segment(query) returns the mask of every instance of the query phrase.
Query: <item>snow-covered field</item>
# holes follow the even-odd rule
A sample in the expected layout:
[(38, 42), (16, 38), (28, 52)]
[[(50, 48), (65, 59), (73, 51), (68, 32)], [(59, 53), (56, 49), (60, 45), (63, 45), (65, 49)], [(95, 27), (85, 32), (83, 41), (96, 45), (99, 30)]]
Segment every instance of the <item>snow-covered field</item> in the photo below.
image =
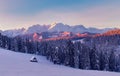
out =
[(110, 72), (105, 72), (95, 71), (91, 71), (76, 69), (60, 65), (55, 65), (52, 63), (46, 60), (46, 58), (41, 56), (36, 56), (39, 62), (38, 63), (34, 63), (29, 61), (30, 59), (33, 55), (28, 54), (18, 53), (6, 50), (0, 48), (0, 76), (120, 76), (120, 73)]

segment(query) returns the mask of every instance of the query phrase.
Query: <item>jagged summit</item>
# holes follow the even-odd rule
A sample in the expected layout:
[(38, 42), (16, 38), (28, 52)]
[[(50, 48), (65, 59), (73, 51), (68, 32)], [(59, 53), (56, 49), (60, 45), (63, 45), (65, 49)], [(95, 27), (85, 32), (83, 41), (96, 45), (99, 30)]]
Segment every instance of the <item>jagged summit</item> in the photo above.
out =
[(12, 36), (14, 36), (26, 34), (32, 34), (36, 32), (36, 33), (47, 32), (64, 32), (64, 31), (76, 33), (82, 33), (86, 32), (93, 33), (103, 33), (109, 30), (115, 29), (113, 28), (108, 28), (102, 29), (92, 28), (94, 27), (87, 28), (83, 25), (75, 25), (73, 26), (61, 23), (56, 23), (55, 21), (55, 23), (48, 25), (38, 25), (40, 24), (33, 25), (27, 28), (29, 29), (25, 30), (27, 29), (18, 29), (12, 30), (0, 31), (3, 35)]
[(49, 30), (56, 26), (57, 23), (56, 22), (51, 24), (50, 25)]
[(62, 23), (55, 23), (52, 25), (51, 26), (48, 30), (49, 31), (70, 31), (70, 26)]

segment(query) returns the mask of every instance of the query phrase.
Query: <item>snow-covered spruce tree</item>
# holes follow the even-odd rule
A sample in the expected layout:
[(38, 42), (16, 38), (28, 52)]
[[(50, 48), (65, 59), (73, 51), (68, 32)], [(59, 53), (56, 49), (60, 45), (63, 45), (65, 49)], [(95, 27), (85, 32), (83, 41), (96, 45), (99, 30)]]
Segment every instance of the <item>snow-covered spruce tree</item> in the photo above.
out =
[(45, 41), (43, 42), (42, 42), (39, 48), (42, 50), (40, 50), (41, 54), (41, 55), (46, 56), (46, 52), (49, 45), (48, 43), (50, 43)]
[(111, 71), (115, 71), (116, 67), (116, 63), (115, 56), (115, 50), (113, 50), (110, 52), (109, 63), (109, 70)]
[(109, 70), (109, 55), (107, 51), (105, 50), (103, 51), (101, 51), (100, 54), (100, 70), (105, 70), (105, 71)]
[(11, 41), (13, 39), (6, 36), (1, 35), (1, 32), (0, 35), (0, 47), (11, 50)]
[(89, 54), (90, 48), (86, 47), (88, 46), (82, 45), (81, 46), (81, 50), (82, 52), (80, 58), (81, 56), (81, 68), (84, 69), (90, 69), (90, 59)]
[(69, 66), (74, 67), (74, 46), (72, 42), (70, 41), (68, 41), (67, 44), (68, 53), (69, 61)]
[(64, 48), (65, 50), (64, 45), (61, 45), (61, 47), (59, 47), (59, 56), (60, 64), (64, 64), (65, 57)]
[(119, 72), (120, 72), (120, 54), (118, 54), (116, 62), (116, 71)]
[(53, 60), (54, 64), (60, 64), (60, 54), (61, 56), (59, 47), (55, 46), (57, 47), (54, 47), (53, 57), (54, 55)]
[(38, 52), (39, 49), (38, 48), (38, 41), (32, 41), (33, 51), (35, 55), (36, 55), (40, 54)]
[(65, 45), (62, 44), (62, 40), (59, 40), (55, 41), (47, 41), (46, 44), (47, 45), (45, 49), (44, 47), (45, 55), (47, 58), (47, 59), (51, 61), (55, 64), (63, 64), (64, 63), (65, 53), (62, 51), (65, 51), (63, 46)]
[(72, 46), (74, 46), (72, 42), (70, 40), (66, 42), (68, 43), (67, 44), (65, 48), (65, 58), (64, 63), (67, 67), (68, 66), (74, 67), (74, 47)]
[(11, 46), (11, 49), (9, 50), (15, 51), (16, 41), (15, 43), (15, 38), (11, 38), (11, 44), (10, 42)]
[(74, 45), (75, 48), (74, 53), (74, 63), (76, 68), (85, 69), (90, 69), (90, 62), (89, 53), (90, 49), (86, 46), (82, 44), (79, 42), (75, 42)]
[(0, 47), (2, 47), (2, 36), (0, 32)]
[(35, 52), (33, 46), (32, 40), (28, 40), (26, 46), (28, 51), (27, 52), (31, 54), (35, 54)]
[(74, 45), (74, 49), (75, 47), (74, 52), (74, 62), (75, 68), (80, 68), (81, 64), (80, 66), (80, 57), (79, 59), (80, 55), (83, 55), (79, 53), (81, 53), (81, 43), (79, 42), (75, 42)]
[(16, 45), (15, 45), (17, 48), (16, 51), (25, 53), (25, 48), (24, 47), (25, 45), (21, 37), (17, 37), (16, 40), (17, 47)]
[(11, 50), (11, 44), (12, 38), (8, 38), (7, 41), (7, 45), (8, 45), (7, 49), (10, 50)]
[(99, 60), (99, 55), (98, 50), (97, 52), (95, 45), (90, 51), (90, 61), (91, 69), (94, 70), (99, 70), (100, 69)]
[(7, 37), (5, 36), (1, 36), (1, 41), (2, 39), (1, 46), (2, 48), (6, 48), (7, 42)]
[(47, 48), (44, 48), (44, 51), (47, 59), (51, 61), (54, 61), (50, 58), (53, 58), (51, 57), (52, 51), (53, 51), (51, 46), (50, 45), (48, 41), (45, 46), (43, 46)]

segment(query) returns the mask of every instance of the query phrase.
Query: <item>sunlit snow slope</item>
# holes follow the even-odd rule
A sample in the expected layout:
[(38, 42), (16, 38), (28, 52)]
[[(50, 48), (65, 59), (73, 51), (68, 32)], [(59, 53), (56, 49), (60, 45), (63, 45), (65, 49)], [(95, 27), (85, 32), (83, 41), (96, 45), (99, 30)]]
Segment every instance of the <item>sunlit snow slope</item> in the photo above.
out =
[(120, 73), (110, 72), (105, 72), (93, 71), (89, 71), (77, 69), (72, 68), (60, 65), (55, 65), (52, 63), (51, 63), (45, 59), (45, 57), (40, 56), (36, 56), (39, 62), (38, 63), (34, 63), (29, 61), (30, 59), (33, 55), (28, 54), (18, 53), (7, 50), (1, 49), (0, 47), (0, 76), (120, 76)]

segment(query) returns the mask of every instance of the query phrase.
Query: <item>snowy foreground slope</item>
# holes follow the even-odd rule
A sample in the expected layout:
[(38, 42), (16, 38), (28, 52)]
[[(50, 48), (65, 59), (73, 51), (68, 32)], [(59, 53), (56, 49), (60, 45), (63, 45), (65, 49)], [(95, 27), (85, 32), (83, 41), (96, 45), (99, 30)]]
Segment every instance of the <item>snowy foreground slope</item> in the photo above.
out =
[(93, 71), (89, 71), (76, 69), (60, 65), (55, 65), (52, 63), (46, 60), (46, 58), (41, 56), (36, 56), (39, 62), (37, 63), (35, 63), (29, 62), (30, 58), (34, 55), (19, 53), (18, 53), (6, 50), (0, 48), (0, 76), (120, 76), (120, 73), (111, 72), (107, 72)]

